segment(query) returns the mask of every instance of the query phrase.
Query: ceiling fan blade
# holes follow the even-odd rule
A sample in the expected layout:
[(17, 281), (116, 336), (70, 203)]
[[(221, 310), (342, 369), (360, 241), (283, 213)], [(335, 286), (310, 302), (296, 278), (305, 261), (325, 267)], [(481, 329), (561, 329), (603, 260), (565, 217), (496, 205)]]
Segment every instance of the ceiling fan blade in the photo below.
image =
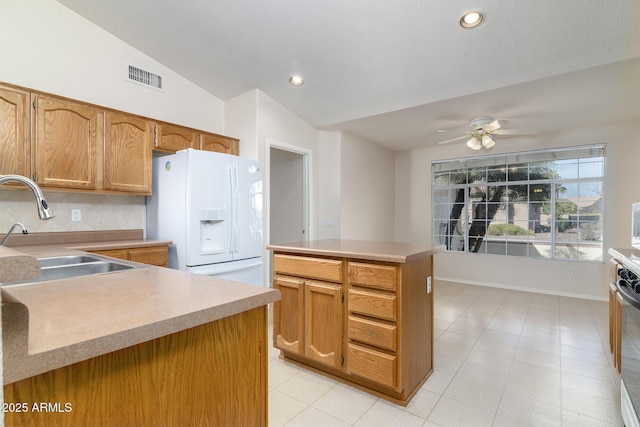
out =
[(447, 140), (438, 142), (438, 144), (446, 144), (464, 139), (470, 138), (468, 137), (470, 136), (466, 135), (464, 136), (463, 136)]
[(505, 136), (520, 136), (535, 135), (539, 133), (538, 129), (498, 129), (489, 133), (496, 135)]
[(499, 129), (500, 129), (501, 125), (500, 120), (498, 119), (496, 119), (491, 122), (483, 126), (483, 129), (487, 132), (494, 132)]

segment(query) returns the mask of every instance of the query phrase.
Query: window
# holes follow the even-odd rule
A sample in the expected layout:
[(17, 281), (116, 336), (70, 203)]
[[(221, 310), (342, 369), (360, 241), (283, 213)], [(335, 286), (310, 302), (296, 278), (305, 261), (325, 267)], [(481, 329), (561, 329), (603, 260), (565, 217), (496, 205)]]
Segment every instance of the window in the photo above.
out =
[(589, 261), (603, 261), (602, 235), (603, 225), (603, 191), (605, 144), (444, 161), (433, 161), (432, 166), (433, 236), (434, 244), (445, 246), (448, 251), (553, 259)]

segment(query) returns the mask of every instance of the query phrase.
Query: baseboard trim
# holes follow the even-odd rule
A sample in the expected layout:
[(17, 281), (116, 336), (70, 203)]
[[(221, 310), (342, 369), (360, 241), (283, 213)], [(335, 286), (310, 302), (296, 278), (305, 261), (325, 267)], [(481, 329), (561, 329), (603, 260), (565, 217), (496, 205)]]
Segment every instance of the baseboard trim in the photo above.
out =
[(479, 286), (511, 290), (558, 296), (577, 298), (599, 301), (608, 301), (608, 297), (599, 297), (591, 295), (587, 295), (568, 292), (552, 291), (552, 290), (523, 287), (519, 287), (510, 285), (486, 282), (466, 280), (440, 276), (435, 276), (435, 281), (445, 281), (465, 284)]

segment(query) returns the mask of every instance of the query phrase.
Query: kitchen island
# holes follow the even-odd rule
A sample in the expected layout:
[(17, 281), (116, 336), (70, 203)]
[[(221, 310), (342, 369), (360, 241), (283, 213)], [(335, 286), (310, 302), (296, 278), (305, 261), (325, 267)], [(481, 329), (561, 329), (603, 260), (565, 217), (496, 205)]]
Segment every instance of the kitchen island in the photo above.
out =
[(273, 252), (273, 284), (281, 293), (281, 300), (274, 304), (274, 346), (280, 349), (282, 357), (308, 368), (353, 385), (401, 405), (406, 405), (433, 371), (433, 256), (444, 249), (437, 247), (425, 247), (401, 243), (346, 240), (318, 240), (272, 245), (266, 247)]
[[(3, 358), (5, 425), (55, 425), (68, 426), (91, 425), (267, 425), (267, 305), (279, 298), (278, 292), (269, 288), (255, 286), (153, 266), (129, 262), (137, 267), (126, 271), (2, 287)], [(60, 247), (25, 247), (18, 248), (19, 253), (40, 257), (85, 253)], [(15, 262), (18, 258), (12, 249), (0, 249), (0, 264)]]

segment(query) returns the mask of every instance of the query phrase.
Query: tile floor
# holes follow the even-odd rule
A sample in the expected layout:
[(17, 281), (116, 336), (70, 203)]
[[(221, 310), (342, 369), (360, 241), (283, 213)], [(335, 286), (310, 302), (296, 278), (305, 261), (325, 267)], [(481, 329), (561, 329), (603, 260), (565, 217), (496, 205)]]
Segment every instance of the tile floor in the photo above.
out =
[(460, 284), (440, 281), (435, 286), (435, 314), (434, 371), (407, 407), (398, 406), (375, 396), (303, 369), (279, 359), (279, 351), (272, 348), (269, 354), (269, 423), (270, 427), (287, 426), (441, 426), (445, 427), (508, 426), (624, 426), (620, 415), (618, 387), (608, 348), (608, 303), (603, 302)]

